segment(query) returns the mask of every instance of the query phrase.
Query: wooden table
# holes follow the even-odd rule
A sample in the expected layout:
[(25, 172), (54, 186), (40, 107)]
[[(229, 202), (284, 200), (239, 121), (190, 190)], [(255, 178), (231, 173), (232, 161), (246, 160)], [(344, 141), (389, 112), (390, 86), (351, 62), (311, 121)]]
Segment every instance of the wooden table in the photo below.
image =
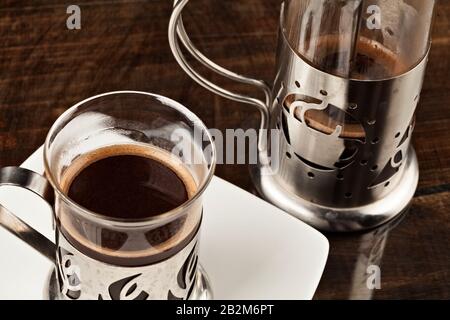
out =
[[(149, 91), (169, 96), (186, 105), (204, 120), (210, 128), (253, 128), (258, 126), (258, 114), (254, 109), (215, 96), (197, 85), (183, 73), (172, 56), (167, 42), (167, 27), (171, 9), (171, 0), (110, 0), (98, 1), (82, 0), (66, 2), (57, 0), (27, 1), (2, 0), (0, 7), (0, 166), (18, 165), (42, 143), (50, 126), (61, 113), (76, 102), (102, 92), (127, 89)], [(369, 233), (343, 235), (330, 233), (331, 253), (315, 299), (347, 298), (450, 298), (450, 40), (450, 1), (440, 1), (437, 11), (432, 52), (418, 113), (414, 141), (421, 167), (420, 185), (410, 211), (399, 221)], [(245, 0), (223, 1), (192, 0), (185, 15), (185, 22), (196, 44), (216, 62), (237, 72), (270, 81), (273, 76), (280, 0)], [(222, 165), (217, 168), (217, 175), (249, 191), (254, 191), (245, 165)], [(73, 3), (80, 5), (82, 13), (82, 30), (72, 31), (66, 29), (66, 7)], [(381, 264), (382, 277), (380, 290), (370, 291), (365, 285), (367, 264)], [(238, 91), (241, 87), (204, 71), (217, 83)]]

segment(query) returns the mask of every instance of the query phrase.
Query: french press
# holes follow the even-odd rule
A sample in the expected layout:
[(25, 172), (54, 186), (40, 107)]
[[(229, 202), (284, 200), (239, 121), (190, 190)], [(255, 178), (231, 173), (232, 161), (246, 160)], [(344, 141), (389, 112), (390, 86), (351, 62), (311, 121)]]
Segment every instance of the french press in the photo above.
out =
[[(169, 40), (174, 56), (184, 71), (202, 86), (221, 96), (257, 107), (261, 114), (261, 129), (280, 130), (276, 145), (265, 137), (267, 130), (260, 130), (259, 164), (251, 169), (252, 178), (261, 195), (270, 202), (317, 228), (329, 231), (352, 231), (376, 227), (402, 213), (411, 201), (417, 187), (419, 174), (417, 157), (410, 143), (415, 121), (415, 111), (419, 100), (430, 47), (430, 36), (435, 0), (286, 0), (281, 8), (276, 74), (271, 88), (262, 81), (239, 75), (217, 65), (201, 53), (190, 40), (183, 25), (181, 14), (189, 0), (176, 0), (169, 26)], [(230, 92), (201, 76), (188, 62), (181, 49), (181, 45), (195, 58), (205, 66), (223, 76), (239, 82), (257, 87), (265, 93), (265, 100)], [(269, 156), (279, 164), (276, 171), (270, 165)]]

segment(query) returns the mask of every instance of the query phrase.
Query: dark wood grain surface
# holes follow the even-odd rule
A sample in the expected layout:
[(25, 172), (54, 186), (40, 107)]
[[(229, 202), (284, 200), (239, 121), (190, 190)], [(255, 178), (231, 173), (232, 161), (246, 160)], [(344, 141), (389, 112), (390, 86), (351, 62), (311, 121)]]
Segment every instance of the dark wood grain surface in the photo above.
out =
[[(83, 0), (67, 2), (55, 0), (37, 1), (22, 1), (2, 0), (0, 6), (0, 166), (17, 165), (26, 159), (43, 141), (50, 126), (61, 113), (75, 103), (98, 93), (127, 89), (147, 91), (166, 95), (186, 105), (204, 120), (208, 126), (221, 129), (258, 127), (258, 114), (252, 108), (217, 97), (197, 85), (183, 73), (172, 56), (167, 42), (167, 27), (171, 9), (171, 0), (117, 0), (93, 1)], [(314, 298), (320, 299), (339, 298), (394, 298), (450, 298), (450, 10), (450, 1), (443, 0), (438, 4), (430, 61), (418, 111), (414, 142), (421, 165), (420, 185), (410, 210), (401, 220), (368, 233), (347, 235), (329, 234), (331, 251), (324, 275)], [(185, 23), (196, 44), (216, 62), (239, 73), (254, 76), (270, 82), (273, 76), (280, 0), (245, 0), (223, 1), (192, 0), (185, 14)], [(251, 192), (253, 188), (246, 165), (218, 166), (217, 175)], [(374, 261), (382, 266), (381, 290), (369, 291), (365, 284), (367, 264)], [(66, 28), (66, 7), (74, 3), (80, 5), (82, 12), (82, 30), (70, 31)], [(213, 81), (230, 89), (246, 92), (246, 88), (222, 79), (204, 70)]]

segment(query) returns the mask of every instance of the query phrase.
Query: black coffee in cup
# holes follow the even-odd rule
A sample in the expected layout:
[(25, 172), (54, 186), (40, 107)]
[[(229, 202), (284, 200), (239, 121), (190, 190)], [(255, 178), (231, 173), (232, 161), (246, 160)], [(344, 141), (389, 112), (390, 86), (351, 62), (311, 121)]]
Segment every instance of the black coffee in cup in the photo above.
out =
[(73, 179), (68, 188), (68, 196), (77, 203), (92, 211), (112, 218), (127, 219), (142, 219), (168, 212), (181, 205), (189, 199), (185, 184), (178, 174), (162, 162), (142, 155), (117, 155), (113, 154), (89, 164), (80, 171)]
[(180, 160), (166, 151), (155, 147), (135, 145), (119, 145), (102, 148), (85, 154), (74, 161), (65, 172), (62, 185), (69, 198), (92, 213), (104, 216), (113, 221), (111, 226), (98, 226), (90, 224), (80, 224), (74, 219), (63, 223), (62, 232), (71, 243), (82, 252), (98, 260), (118, 265), (144, 265), (154, 263), (166, 258), (179, 251), (192, 239), (200, 222), (201, 208), (196, 208), (191, 215), (176, 217), (166, 224), (154, 226), (145, 230), (136, 229), (129, 233), (116, 231), (113, 225), (115, 220), (131, 223), (145, 221), (157, 216), (164, 215), (181, 206), (195, 194), (197, 186), (191, 174)]

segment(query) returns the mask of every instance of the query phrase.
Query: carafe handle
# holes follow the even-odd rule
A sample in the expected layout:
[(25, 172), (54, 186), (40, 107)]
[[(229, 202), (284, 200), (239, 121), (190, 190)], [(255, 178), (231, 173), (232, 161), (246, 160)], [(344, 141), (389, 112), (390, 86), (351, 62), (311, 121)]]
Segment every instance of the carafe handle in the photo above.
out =
[[(270, 87), (263, 81), (250, 78), (243, 76), (228, 70), (218, 65), (209, 59), (196, 48), (186, 33), (182, 19), (182, 11), (190, 0), (175, 0), (174, 7), (170, 20), (168, 33), (170, 46), (175, 58), (185, 72), (200, 85), (218, 95), (236, 101), (255, 106), (260, 111), (261, 117), (259, 140), (258, 147), (260, 151), (265, 149), (265, 139), (262, 139), (264, 134), (264, 129), (268, 129), (268, 124), (270, 97)], [(232, 92), (225, 89), (213, 83), (201, 75), (189, 64), (180, 47), (180, 39), (182, 44), (191, 55), (198, 61), (211, 70), (224, 77), (241, 83), (251, 85), (257, 88), (263, 92), (265, 96), (265, 101), (253, 97)]]

